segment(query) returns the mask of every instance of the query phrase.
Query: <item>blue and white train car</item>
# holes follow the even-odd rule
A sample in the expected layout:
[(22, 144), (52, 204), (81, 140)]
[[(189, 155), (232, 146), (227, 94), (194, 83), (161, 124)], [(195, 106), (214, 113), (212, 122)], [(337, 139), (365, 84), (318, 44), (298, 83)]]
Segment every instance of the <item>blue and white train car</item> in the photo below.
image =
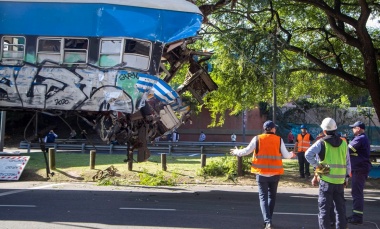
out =
[[(137, 117), (142, 116), (145, 121), (148, 115), (153, 120), (161, 120), (153, 132), (150, 128), (144, 132), (150, 133), (148, 138), (152, 139), (178, 126), (180, 122), (169, 105), (180, 103), (178, 93), (158, 77), (163, 53), (165, 45), (178, 42), (196, 36), (202, 24), (202, 15), (197, 6), (185, 0), (63, 0), (0, 0), (0, 109), (18, 109), (52, 111), (113, 111)], [(102, 139), (111, 141), (120, 129), (119, 127), (105, 133), (102, 129)], [(159, 110), (153, 111), (145, 107), (149, 99), (154, 100), (161, 105)], [(136, 124), (131, 122), (126, 124), (130, 128), (136, 128)], [(137, 137), (125, 135), (126, 142)], [(124, 119), (133, 120), (137, 118), (124, 117)], [(141, 115), (141, 109), (146, 112)]]

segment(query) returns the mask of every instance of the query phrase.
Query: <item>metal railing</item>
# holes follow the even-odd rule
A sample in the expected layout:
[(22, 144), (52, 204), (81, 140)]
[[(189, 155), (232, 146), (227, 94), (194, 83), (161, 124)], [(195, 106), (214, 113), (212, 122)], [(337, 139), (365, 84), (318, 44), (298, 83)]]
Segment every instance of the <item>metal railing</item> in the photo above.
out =
[[(174, 142), (161, 141), (148, 144), (148, 149), (152, 152), (166, 153), (170, 154), (175, 153), (188, 153), (211, 154), (224, 154), (229, 153), (230, 149), (236, 147), (246, 147), (249, 143), (241, 142), (195, 142), (190, 141)], [(95, 150), (104, 152), (108, 152), (109, 154), (118, 153), (126, 153), (127, 149), (128, 149), (126, 145), (102, 144), (97, 144), (95, 145), (84, 142), (82, 144), (78, 143), (71, 143), (69, 140), (65, 143), (59, 143), (64, 141), (62, 141), (58, 141), (55, 143), (46, 143), (45, 147), (49, 148), (53, 148), (57, 151), (79, 151), (82, 153), (87, 153), (91, 150)], [(21, 141), (19, 149), (27, 149), (28, 154), (31, 149), (36, 149), (40, 148), (40, 144)], [(377, 158), (380, 158), (380, 146), (371, 145), (371, 154), (370, 156), (372, 161), (376, 161)], [(285, 144), (286, 148), (290, 151), (294, 149), (294, 144)]]
[[(249, 143), (239, 142), (193, 142), (189, 141), (177, 142), (169, 142), (163, 141), (161, 142), (155, 142), (148, 145), (149, 150), (153, 152), (172, 153), (198, 153), (202, 154), (209, 153), (229, 153), (230, 148), (239, 147), (246, 147)], [(46, 143), (45, 146), (47, 148), (53, 148), (57, 151), (80, 151), (83, 153), (88, 152), (91, 150), (108, 151), (110, 154), (122, 151), (124, 152), (128, 149), (126, 145), (102, 144), (97, 144), (95, 145), (87, 143), (72, 143), (68, 141), (62, 144), (60, 140), (54, 143)], [(31, 149), (40, 149), (40, 143), (32, 143), (21, 140), (19, 148), (22, 149), (27, 149), (28, 154)], [(286, 146), (289, 150), (293, 150), (293, 144), (286, 144)]]

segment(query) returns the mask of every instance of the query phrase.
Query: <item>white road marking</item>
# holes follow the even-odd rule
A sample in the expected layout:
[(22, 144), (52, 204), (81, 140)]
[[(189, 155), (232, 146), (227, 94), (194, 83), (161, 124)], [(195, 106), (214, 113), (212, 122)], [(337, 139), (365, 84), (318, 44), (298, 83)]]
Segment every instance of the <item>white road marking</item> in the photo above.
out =
[(191, 157), (199, 155), (200, 154), (190, 154), (189, 156)]
[(151, 211), (178, 211), (175, 209), (166, 209), (150, 208), (125, 208), (121, 207), (120, 210), (136, 210)]
[(36, 205), (0, 205), (0, 207), (36, 207)]
[(312, 216), (316, 216), (319, 214), (304, 213), (293, 213), (279, 212), (274, 212), (274, 214), (289, 215), (305, 215)]
[(2, 193), (0, 193), (0, 196), (4, 196), (14, 194), (28, 191), (32, 190), (48, 188), (50, 187), (63, 185), (67, 183), (61, 183), (59, 184), (52, 184), (43, 186), (39, 186), (25, 189), (10, 191)]

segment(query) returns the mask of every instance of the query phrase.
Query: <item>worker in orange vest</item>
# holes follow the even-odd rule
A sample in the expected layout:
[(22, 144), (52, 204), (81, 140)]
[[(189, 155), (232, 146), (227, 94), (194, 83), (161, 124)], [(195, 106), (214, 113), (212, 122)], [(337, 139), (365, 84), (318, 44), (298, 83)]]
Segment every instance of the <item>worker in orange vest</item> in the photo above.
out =
[(254, 137), (246, 148), (242, 149), (231, 149), (230, 153), (239, 157), (253, 153), (251, 171), (252, 173), (256, 174), (256, 180), (258, 184), (260, 205), (264, 222), (264, 229), (273, 229), (272, 218), (275, 205), (278, 184), (281, 176), (284, 172), (282, 158), (294, 158), (297, 156), (292, 152), (288, 152), (283, 141), (279, 136), (275, 135), (276, 130), (276, 126), (272, 121), (268, 120), (263, 125), (264, 133)]
[(307, 129), (305, 125), (301, 125), (300, 130), (301, 128), (301, 133), (297, 135), (296, 141), (294, 146), (294, 150), (297, 154), (299, 167), (300, 178), (310, 178), (310, 168), (309, 170), (310, 165), (308, 161), (306, 160), (305, 155), (306, 150), (311, 146), (311, 142), (315, 140), (314, 139), (312, 135), (307, 132)]

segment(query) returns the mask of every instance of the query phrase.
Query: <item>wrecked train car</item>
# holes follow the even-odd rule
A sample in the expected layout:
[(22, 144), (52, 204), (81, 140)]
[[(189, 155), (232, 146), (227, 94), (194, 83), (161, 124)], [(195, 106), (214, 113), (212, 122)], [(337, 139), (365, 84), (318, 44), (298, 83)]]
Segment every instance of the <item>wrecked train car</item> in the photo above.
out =
[[(179, 127), (189, 111), (189, 107), (181, 101), (181, 94), (186, 90), (190, 91), (200, 103), (206, 93), (217, 88), (205, 69), (192, 57), (201, 54), (188, 49), (187, 44), (196, 41), (202, 22), (202, 15), (197, 6), (185, 0), (162, 0), (158, 2), (147, 0), (91, 0), (48, 0), (44, 1), (28, 0), (18, 0), (8, 1), (0, 0), (0, 108), (4, 110), (17, 109), (56, 114), (75, 114), (97, 129), (102, 140), (108, 142), (117, 140), (121, 144), (127, 144), (130, 148), (129, 153), (138, 148), (138, 161), (145, 161), (150, 155), (146, 143)], [(190, 69), (186, 80), (177, 92), (168, 83), (175, 75), (179, 67), (190, 61)], [(89, 120), (87, 113), (97, 117)]]

